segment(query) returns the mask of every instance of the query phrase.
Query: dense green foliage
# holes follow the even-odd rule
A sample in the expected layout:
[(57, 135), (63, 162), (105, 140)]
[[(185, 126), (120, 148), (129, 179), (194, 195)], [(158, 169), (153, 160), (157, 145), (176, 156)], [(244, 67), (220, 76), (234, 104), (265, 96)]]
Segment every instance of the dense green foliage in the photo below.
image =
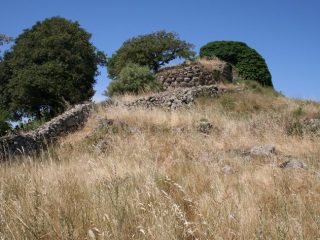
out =
[(137, 94), (143, 92), (154, 91), (159, 89), (160, 87), (159, 83), (155, 79), (154, 75), (152, 74), (147, 66), (140, 66), (136, 64), (131, 63), (124, 67), (121, 71), (118, 77), (110, 83), (106, 92), (106, 96), (111, 96), (118, 95), (126, 93), (132, 93)]
[(58, 114), (65, 109), (65, 103), (74, 104), (88, 100), (92, 97), (94, 93), (93, 86), (95, 82), (95, 77), (97, 73), (97, 64), (105, 62), (104, 55), (98, 51), (90, 42), (91, 35), (79, 26), (78, 22), (72, 22), (60, 17), (54, 17), (37, 23), (30, 29), (25, 30), (15, 41), (15, 43), (10, 53), (4, 61), (3, 66), (0, 70), (0, 88), (5, 89), (10, 98), (8, 107), (15, 119), (20, 119), (23, 117), (29, 117), (39, 119), (44, 117), (49, 118)]
[(6, 134), (9, 129), (10, 129), (10, 123), (9, 125), (8, 120), (9, 114), (5, 111), (1, 109), (0, 110), (0, 137)]
[(217, 57), (221, 59), (234, 65), (238, 69), (240, 77), (246, 80), (252, 80), (257, 81), (261, 84), (267, 86), (273, 86), (270, 73), (266, 63), (262, 56), (258, 52), (251, 48), (246, 45), (245, 43), (232, 41), (218, 41), (214, 42), (211, 42), (204, 46), (200, 50), (200, 57)]
[(128, 40), (124, 42), (122, 46), (112, 56), (108, 61), (108, 71), (110, 79), (115, 79), (119, 74), (124, 67), (129, 63), (133, 63), (138, 64), (142, 66), (148, 66), (154, 73), (158, 72), (159, 68), (164, 65), (168, 63), (172, 60), (178, 58), (190, 58), (194, 56), (194, 52), (192, 51), (193, 45), (184, 41), (180, 40), (177, 34), (169, 32), (161, 31), (149, 34), (138, 36)]
[(9, 79), (12, 74), (12, 72), (9, 66), (8, 61), (11, 55), (8, 51), (4, 56), (3, 60), (1, 61), (0, 62), (0, 108), (9, 110), (8, 109), (9, 107), (10, 98), (7, 87), (9, 82)]

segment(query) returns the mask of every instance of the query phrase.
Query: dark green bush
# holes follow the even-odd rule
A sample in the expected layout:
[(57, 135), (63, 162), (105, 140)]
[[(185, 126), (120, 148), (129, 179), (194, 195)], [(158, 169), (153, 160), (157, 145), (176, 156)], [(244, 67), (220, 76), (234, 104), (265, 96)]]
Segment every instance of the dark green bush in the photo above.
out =
[(2, 136), (6, 134), (7, 134), (7, 133), (10, 129), (11, 128), (9, 123), (8, 122), (8, 118), (9, 116), (7, 112), (0, 109), (0, 136)]
[(214, 42), (211, 42), (207, 44), (200, 49), (200, 57), (207, 57), (209, 58), (216, 57), (234, 65), (238, 69), (240, 77), (246, 80), (252, 80), (257, 81), (264, 86), (268, 86), (273, 87), (272, 78), (266, 63), (262, 56), (256, 51), (245, 44), (246, 43), (231, 41), (218, 41)]
[(152, 74), (147, 66), (140, 66), (136, 64), (131, 63), (122, 69), (118, 77), (110, 83), (105, 94), (108, 96), (120, 95), (126, 93), (131, 93), (138, 94), (142, 92), (155, 91), (160, 89), (160, 84), (155, 79), (154, 75)]

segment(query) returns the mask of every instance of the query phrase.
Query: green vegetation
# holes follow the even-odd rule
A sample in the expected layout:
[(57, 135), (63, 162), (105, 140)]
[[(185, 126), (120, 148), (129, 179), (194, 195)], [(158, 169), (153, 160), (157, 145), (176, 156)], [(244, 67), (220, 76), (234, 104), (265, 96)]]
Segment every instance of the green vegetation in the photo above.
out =
[[(9, 43), (13, 41), (13, 38), (0, 33), (0, 46), (5, 45), (3, 44)], [(0, 52), (1, 54), (1, 50)]]
[(271, 78), (272, 78), (266, 63), (262, 56), (255, 50), (247, 46), (245, 43), (232, 41), (217, 41), (215, 42), (211, 42), (204, 46), (200, 50), (200, 56), (203, 57), (209, 57), (207, 58), (217, 57), (225, 61), (234, 65), (238, 70), (241, 78), (245, 80), (252, 80), (257, 81), (261, 84), (267, 86), (273, 87)]
[(110, 83), (107, 90), (105, 94), (108, 96), (112, 96), (127, 93), (132, 93), (137, 94), (143, 92), (154, 91), (160, 89), (160, 85), (155, 79), (154, 75), (152, 74), (147, 66), (139, 66), (139, 65), (131, 63), (124, 67), (121, 71), (118, 77)]
[(6, 134), (10, 128), (10, 124), (8, 122), (8, 118), (9, 116), (7, 112), (1, 109), (0, 110), (0, 137)]
[(172, 60), (178, 58), (183, 58), (187, 59), (191, 58), (196, 54), (191, 50), (193, 47), (193, 45), (184, 41), (180, 40), (177, 34), (169, 32), (162, 31), (158, 31), (150, 34), (138, 36), (130, 39), (124, 42), (122, 46), (112, 56), (108, 61), (108, 71), (110, 79), (115, 79), (120, 73), (123, 68), (129, 63), (134, 63), (143, 66), (147, 66), (155, 73), (163, 66), (168, 63)]
[(48, 119), (64, 111), (66, 103), (71, 104), (79, 103), (90, 99), (94, 93), (93, 87), (97, 73), (97, 65), (105, 63), (105, 58), (103, 53), (98, 51), (90, 42), (91, 35), (80, 27), (79, 23), (70, 21), (59, 17), (54, 17), (37, 23), (30, 29), (25, 30), (16, 40), (11, 52), (6, 55), (0, 71), (0, 91), (5, 88), (5, 93), (9, 98), (1, 100), (9, 102), (6, 106), (15, 120), (19, 120), (23, 117), (39, 119), (45, 118)]

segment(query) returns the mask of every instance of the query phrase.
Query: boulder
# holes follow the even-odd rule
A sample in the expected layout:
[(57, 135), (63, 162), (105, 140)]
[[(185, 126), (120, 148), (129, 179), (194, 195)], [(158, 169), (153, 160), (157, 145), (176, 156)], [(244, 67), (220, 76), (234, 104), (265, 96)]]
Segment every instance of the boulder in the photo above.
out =
[(213, 125), (209, 122), (206, 120), (201, 120), (197, 127), (197, 130), (202, 133), (207, 134), (209, 134), (211, 130), (213, 127)]
[(230, 165), (226, 165), (222, 168), (222, 172), (226, 175), (229, 175), (234, 173), (234, 172), (231, 166)]
[(303, 161), (295, 159), (291, 159), (291, 160), (286, 161), (279, 165), (280, 168), (285, 169), (307, 169), (307, 166)]
[(261, 145), (255, 146), (250, 149), (249, 154), (255, 156), (269, 156), (276, 153), (276, 149), (275, 145), (271, 144), (264, 144), (266, 145)]

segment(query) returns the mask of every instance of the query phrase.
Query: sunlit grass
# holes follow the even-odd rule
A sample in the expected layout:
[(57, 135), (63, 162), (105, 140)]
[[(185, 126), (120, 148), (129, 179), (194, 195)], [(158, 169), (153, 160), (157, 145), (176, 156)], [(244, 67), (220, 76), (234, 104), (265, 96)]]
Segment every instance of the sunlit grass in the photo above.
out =
[[(160, 109), (149, 110), (141, 109), (130, 110), (119, 107), (99, 108), (93, 113), (84, 129), (61, 140), (59, 145), (35, 157), (23, 157), (19, 161), (3, 164), (0, 169), (0, 239), (191, 239), (320, 239), (320, 186), (319, 169), (320, 143), (319, 138), (309, 135), (300, 136), (288, 135), (286, 129), (289, 119), (316, 116), (320, 109), (317, 103), (287, 99), (283, 97), (265, 96), (251, 92), (226, 95), (213, 99), (203, 98), (198, 100), (193, 107), (172, 112)], [(270, 157), (245, 157), (235, 151), (266, 143), (276, 144), (278, 154)], [(291, 155), (304, 161), (309, 166), (309, 170), (283, 170), (277, 167), (283, 160), (284, 155)], [(115, 120), (112, 131), (104, 130), (95, 135), (90, 134), (98, 123), (97, 116)], [(202, 118), (215, 126), (209, 135), (198, 132), (196, 126)], [(108, 145), (103, 151), (96, 146), (102, 140)], [(222, 168), (227, 165), (232, 168), (231, 174), (226, 174)], [(300, 107), (304, 109), (298, 117), (295, 111)]]

